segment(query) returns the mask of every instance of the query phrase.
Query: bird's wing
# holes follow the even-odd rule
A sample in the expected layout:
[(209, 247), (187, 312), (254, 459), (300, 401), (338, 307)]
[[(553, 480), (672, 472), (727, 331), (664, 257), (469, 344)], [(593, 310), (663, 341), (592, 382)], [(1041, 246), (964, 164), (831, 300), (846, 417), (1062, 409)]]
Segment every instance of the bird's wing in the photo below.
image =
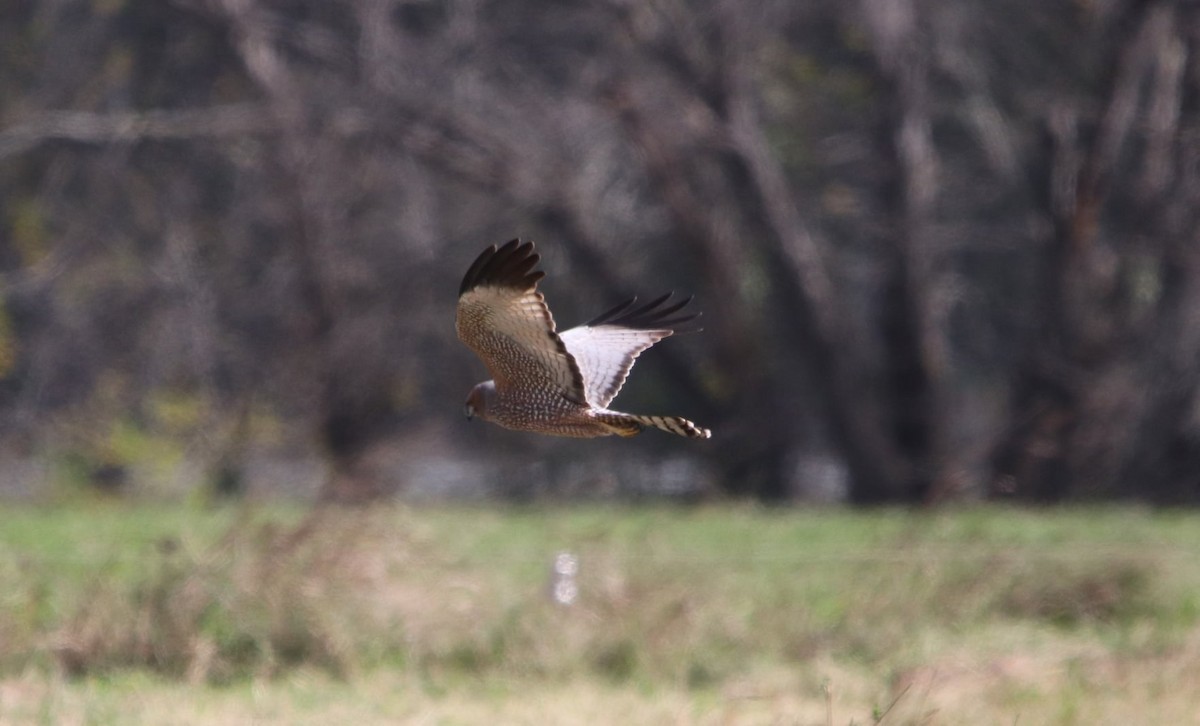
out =
[(584, 380), (577, 364), (555, 330), (555, 323), (542, 295), (535, 287), (545, 273), (535, 269), (540, 257), (534, 251), (534, 244), (514, 239), (500, 247), (490, 246), (472, 264), (462, 282), (457, 306), (456, 327), (458, 336), (486, 365), (499, 391), (560, 395), (579, 404), (586, 403)]
[(581, 371), (588, 402), (596, 408), (606, 408), (622, 387), (638, 355), (657, 342), (673, 334), (677, 326), (696, 318), (698, 314), (678, 315), (679, 311), (691, 301), (691, 296), (670, 305), (671, 292), (638, 308), (633, 308), (638, 298), (634, 297), (585, 324), (563, 332), (560, 337)]

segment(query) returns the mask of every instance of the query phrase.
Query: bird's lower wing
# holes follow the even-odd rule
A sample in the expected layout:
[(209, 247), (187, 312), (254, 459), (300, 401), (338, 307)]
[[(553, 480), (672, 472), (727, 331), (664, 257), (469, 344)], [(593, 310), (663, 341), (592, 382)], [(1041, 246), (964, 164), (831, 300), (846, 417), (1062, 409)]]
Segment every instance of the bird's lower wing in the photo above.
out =
[(567, 349), (576, 362), (582, 375), (588, 402), (596, 408), (606, 408), (621, 389), (638, 355), (658, 341), (672, 334), (672, 330), (639, 330), (615, 326), (600, 325), (595, 327), (581, 326), (563, 332), (560, 336)]
[(673, 334), (679, 327), (694, 320), (699, 314), (681, 312), (691, 300), (691, 296), (673, 301), (672, 293), (668, 293), (636, 308), (637, 297), (626, 301), (585, 324), (563, 332), (561, 338), (576, 361), (581, 372), (589, 403), (598, 408), (606, 408), (622, 387), (638, 355), (655, 343)]

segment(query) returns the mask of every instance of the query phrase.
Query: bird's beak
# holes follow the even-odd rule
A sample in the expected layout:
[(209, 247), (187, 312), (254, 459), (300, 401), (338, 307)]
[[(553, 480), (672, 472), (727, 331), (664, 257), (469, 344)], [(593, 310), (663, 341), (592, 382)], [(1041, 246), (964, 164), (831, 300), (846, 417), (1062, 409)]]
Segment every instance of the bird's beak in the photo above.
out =
[(468, 421), (472, 420), (474, 416), (474, 411), (472, 406), (466, 404), (464, 411), (466, 417)]

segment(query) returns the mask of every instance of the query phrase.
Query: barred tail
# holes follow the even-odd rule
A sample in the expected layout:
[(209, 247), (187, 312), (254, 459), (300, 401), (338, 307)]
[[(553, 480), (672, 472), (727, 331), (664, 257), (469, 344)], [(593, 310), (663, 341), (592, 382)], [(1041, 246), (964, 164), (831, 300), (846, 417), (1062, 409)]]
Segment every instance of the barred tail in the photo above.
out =
[(681, 416), (650, 416), (630, 415), (629, 418), (633, 419), (643, 426), (652, 426), (660, 430), (690, 439), (706, 439), (713, 436), (713, 432), (694, 424)]
[(673, 416), (658, 416), (638, 415), (607, 411), (597, 414), (597, 419), (607, 427), (611, 432), (624, 437), (632, 436), (641, 432), (647, 426), (657, 428), (664, 431), (688, 438), (698, 438), (705, 439), (710, 438), (711, 434), (710, 430), (698, 426), (685, 418)]
[(707, 439), (711, 437), (711, 430), (698, 426), (689, 420), (676, 416), (659, 416), (633, 415), (632, 417), (641, 424), (651, 426), (670, 433), (689, 438)]

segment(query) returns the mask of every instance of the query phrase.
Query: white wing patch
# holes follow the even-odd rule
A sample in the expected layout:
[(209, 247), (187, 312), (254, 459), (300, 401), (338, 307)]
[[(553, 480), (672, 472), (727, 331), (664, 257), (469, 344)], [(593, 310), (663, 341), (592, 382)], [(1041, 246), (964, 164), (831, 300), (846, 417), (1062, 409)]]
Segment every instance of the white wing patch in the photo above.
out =
[(657, 342), (671, 335), (673, 330), (644, 330), (608, 325), (579, 326), (563, 332), (560, 336), (568, 351), (575, 360), (582, 375), (588, 404), (596, 408), (606, 408), (622, 387), (638, 355)]

